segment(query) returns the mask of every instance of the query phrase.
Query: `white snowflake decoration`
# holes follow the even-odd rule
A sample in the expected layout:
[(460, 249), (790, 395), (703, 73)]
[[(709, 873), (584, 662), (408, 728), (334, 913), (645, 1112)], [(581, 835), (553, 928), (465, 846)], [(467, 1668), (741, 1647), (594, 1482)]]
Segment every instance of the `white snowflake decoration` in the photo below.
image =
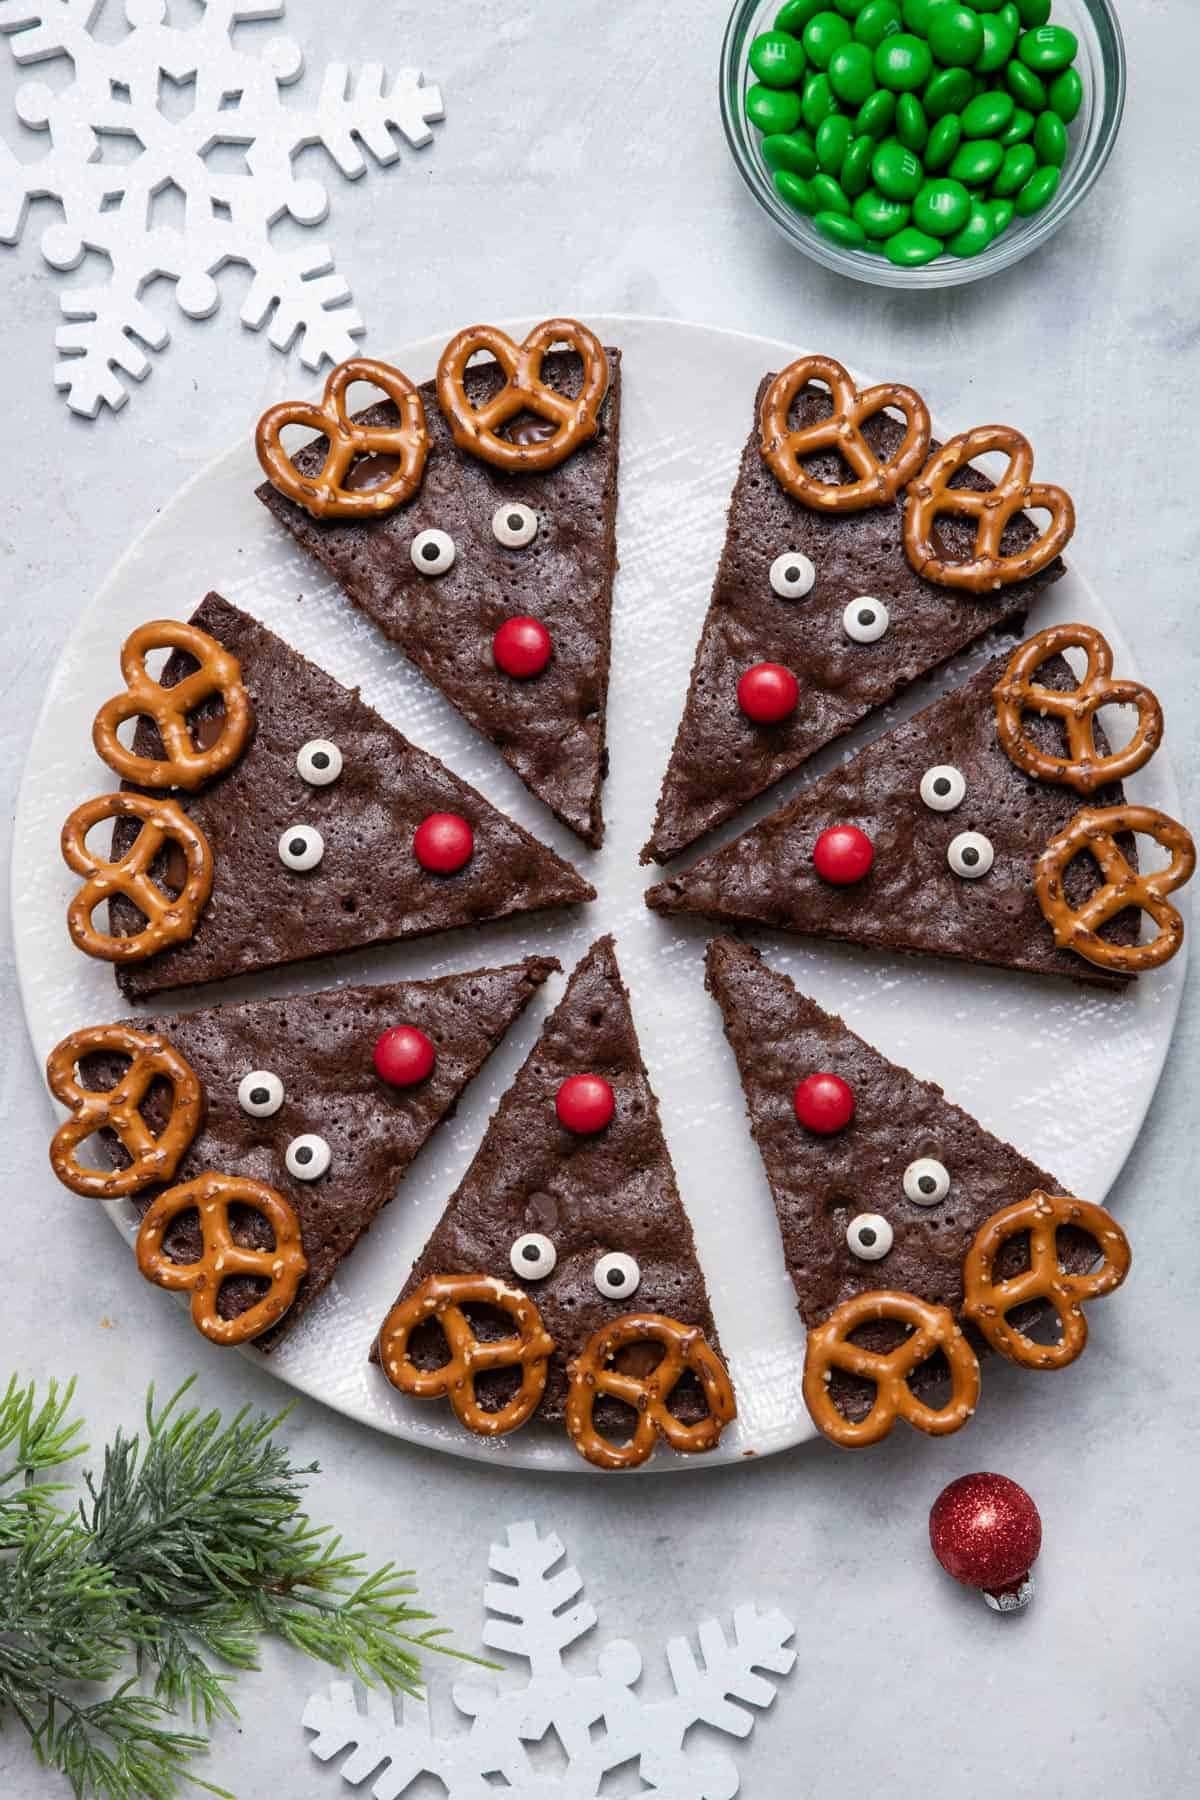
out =
[[(793, 1626), (778, 1610), (760, 1614), (751, 1604), (736, 1609), (732, 1643), (713, 1618), (699, 1625), (700, 1662), (686, 1638), (670, 1639), (665, 1653), (675, 1693), (667, 1699), (642, 1699), (635, 1690), (644, 1666), (635, 1644), (617, 1639), (599, 1652), (594, 1675), (568, 1668), (563, 1653), (598, 1623), (592, 1606), (579, 1598), (583, 1581), (573, 1566), (552, 1572), (566, 1554), (560, 1540), (527, 1522), (509, 1526), (506, 1544), (492, 1545), (488, 1565), (502, 1580), (486, 1583), (484, 1644), (528, 1662), (530, 1679), (522, 1686), (498, 1688), (462, 1680), (452, 1689), (454, 1704), (472, 1725), (447, 1737), (434, 1735), (428, 1701), (403, 1700), (398, 1721), (387, 1698), (368, 1693), (366, 1713), (359, 1710), (353, 1684), (337, 1681), (308, 1700), (301, 1723), (315, 1734), (309, 1747), (322, 1762), (345, 1754), (340, 1775), (354, 1788), (374, 1777), (373, 1800), (397, 1800), (421, 1774), (440, 1779), (449, 1800), (530, 1800), (594, 1800), (617, 1770), (642, 1784), (625, 1790), (666, 1800), (730, 1800), (739, 1791), (738, 1771), (726, 1752), (684, 1742), (691, 1726), (700, 1723), (737, 1738), (750, 1734), (756, 1714), (773, 1702), (777, 1688), (760, 1670), (784, 1676), (794, 1664)], [(530, 1755), (553, 1733), (559, 1766), (550, 1769)]]
[[(129, 398), (121, 373), (141, 381), (151, 367), (145, 349), (162, 350), (170, 338), (165, 323), (140, 298), (147, 283), (159, 275), (174, 278), (178, 307), (190, 318), (206, 318), (220, 305), (214, 275), (227, 263), (246, 264), (254, 275), (240, 318), (284, 351), (298, 338), (300, 358), (311, 369), (347, 357), (364, 326), (326, 243), (289, 251), (272, 243), (272, 226), (286, 214), (301, 225), (317, 225), (330, 209), (325, 185), (295, 176), (291, 160), (304, 145), (321, 144), (348, 178), (367, 170), (360, 142), (381, 165), (398, 159), (397, 132), (414, 147), (430, 142), (429, 121), (443, 117), (441, 93), (412, 68), (398, 71), (389, 89), (382, 65), (365, 64), (354, 81), (345, 63), (329, 65), (315, 107), (287, 107), (280, 91), (303, 73), (303, 53), (294, 41), (278, 37), (256, 51), (239, 46), (234, 28), (244, 21), (280, 17), (286, 0), (202, 0), (203, 15), (185, 30), (170, 23), (165, 0), (123, 0), (128, 30), (110, 43), (94, 33), (108, 0), (0, 0), (0, 24), (20, 65), (69, 56), (74, 78), (58, 91), (38, 81), (19, 87), (16, 113), (26, 125), (50, 133), (49, 151), (26, 164), (0, 139), (0, 242), (19, 240), (30, 199), (49, 195), (60, 201), (63, 217), (41, 236), (42, 255), (57, 270), (75, 269), (89, 249), (105, 253), (113, 265), (103, 284), (69, 289), (63, 296), (55, 380), (72, 410), (93, 418), (103, 403), (116, 410)], [(167, 193), (182, 212), (182, 224), (160, 222)]]

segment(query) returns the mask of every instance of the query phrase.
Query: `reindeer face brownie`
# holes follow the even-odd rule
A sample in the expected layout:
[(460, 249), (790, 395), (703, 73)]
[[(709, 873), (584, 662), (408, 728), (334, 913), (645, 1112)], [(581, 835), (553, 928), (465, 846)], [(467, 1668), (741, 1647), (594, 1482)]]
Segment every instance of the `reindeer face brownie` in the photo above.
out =
[[(576, 320), (544, 321), (519, 346), (494, 327), (473, 326), (446, 345), (435, 382), (416, 388), (398, 371), (359, 361), (333, 373), (321, 408), (290, 403), (269, 410), (258, 427), (258, 454), (269, 480), (257, 493), (273, 515), (477, 730), (489, 739), (535, 795), (590, 846), (600, 844), (615, 534), (621, 357)], [(388, 397), (350, 418), (345, 402), (351, 380), (368, 380)], [(319, 430), (323, 438), (288, 458), (279, 436), (292, 423)]]

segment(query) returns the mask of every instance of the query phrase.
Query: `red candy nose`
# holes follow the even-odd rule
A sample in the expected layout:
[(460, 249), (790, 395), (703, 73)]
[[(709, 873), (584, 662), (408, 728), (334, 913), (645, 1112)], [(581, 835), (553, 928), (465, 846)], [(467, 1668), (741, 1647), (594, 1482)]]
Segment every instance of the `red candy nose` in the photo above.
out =
[(426, 1079), (434, 1067), (436, 1056), (434, 1044), (424, 1032), (411, 1025), (399, 1025), (386, 1030), (376, 1042), (373, 1055), (374, 1068), (381, 1080), (395, 1087), (409, 1087)]
[(552, 639), (546, 627), (538, 620), (527, 615), (506, 619), (493, 636), (493, 655), (497, 668), (516, 679), (528, 679), (542, 672), (549, 662), (552, 652)]
[(794, 1094), (794, 1110), (799, 1123), (818, 1135), (831, 1135), (843, 1129), (854, 1116), (855, 1104), (853, 1091), (843, 1079), (832, 1073), (818, 1071), (797, 1083)]
[(875, 853), (870, 838), (858, 827), (842, 824), (830, 827), (821, 833), (814, 846), (813, 861), (818, 875), (824, 880), (835, 885), (850, 885), (864, 878), (872, 866)]
[(472, 828), (466, 819), (452, 813), (434, 813), (425, 818), (414, 833), (413, 850), (422, 867), (431, 872), (451, 874), (462, 868), (472, 856), (474, 840)]
[(592, 1074), (581, 1074), (566, 1078), (559, 1087), (555, 1102), (558, 1119), (566, 1129), (578, 1135), (590, 1135), (603, 1130), (612, 1119), (615, 1108), (613, 1090), (605, 1078)]
[(792, 714), (798, 704), (799, 686), (795, 676), (788, 668), (775, 663), (765, 662), (753, 666), (742, 675), (737, 685), (737, 698), (740, 709), (752, 721), (758, 723), (778, 723)]

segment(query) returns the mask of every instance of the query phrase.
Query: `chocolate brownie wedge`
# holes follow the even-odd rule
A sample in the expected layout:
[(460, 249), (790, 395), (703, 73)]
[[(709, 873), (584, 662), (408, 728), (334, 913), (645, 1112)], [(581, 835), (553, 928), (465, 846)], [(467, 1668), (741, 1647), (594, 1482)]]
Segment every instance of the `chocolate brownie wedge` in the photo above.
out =
[[(605, 740), (612, 586), (616, 565), (616, 518), (621, 356), (608, 348), (609, 384), (597, 436), (552, 471), (510, 474), (456, 448), (430, 382), (420, 387), (430, 443), (422, 488), (408, 504), (377, 520), (318, 520), (265, 482), (257, 495), (300, 545), (329, 571), (350, 598), (497, 749), (536, 796), (589, 845), (598, 846), (603, 836), (601, 786), (606, 767)], [(525, 616), (536, 618), (549, 631), (553, 654), (542, 672), (526, 679), (505, 673), (493, 659), (492, 638), (507, 619)], [(425, 531), (445, 532), (454, 543), (454, 563), (427, 575), (414, 560), (413, 541)], [(545, 356), (541, 378), (561, 393), (577, 392), (581, 361), (575, 352), (557, 351)], [(464, 383), (476, 407), (501, 384), (496, 363), (489, 361), (469, 367)], [(324, 456), (324, 439), (296, 455), (297, 468), (310, 474)], [(369, 424), (393, 423), (396, 409), (386, 401), (357, 416)], [(516, 420), (510, 431), (547, 429), (536, 420)]]
[[(460, 1096), (550, 973), (559, 966), (555, 959), (534, 956), (509, 966), (471, 970), (430, 980), (336, 989), (271, 1001), (236, 1003), (133, 1023), (163, 1033), (199, 1077), (204, 1097), (204, 1122), (173, 1179), (180, 1184), (207, 1170), (252, 1177), (281, 1193), (299, 1217), (308, 1272), (285, 1319), (254, 1342), (268, 1352), (295, 1325), (387, 1203), (423, 1145), (441, 1122), (454, 1114)], [(417, 1028), (434, 1047), (433, 1070), (411, 1086), (392, 1085), (375, 1070), (374, 1052), (381, 1035), (400, 1024)], [(224, 1283), (217, 1306), (222, 1317), (233, 1318), (255, 1303), (260, 1283), (241, 1275)], [(185, 1215), (167, 1235), (166, 1249), (183, 1262), (200, 1255), (196, 1217)], [(110, 1088), (122, 1074), (122, 1058), (93, 1054), (80, 1071), (89, 1087)], [(237, 1240), (255, 1248), (270, 1248), (271, 1232), (260, 1215), (234, 1208)], [(301, 1179), (290, 1167), (319, 1166), (328, 1151), (328, 1167), (315, 1179)], [(161, 1129), (162, 1098), (151, 1090), (150, 1121)], [(293, 1152), (302, 1137), (313, 1154), (306, 1165)], [(106, 1146), (115, 1164), (128, 1160), (114, 1140)], [(160, 1189), (138, 1196), (143, 1213)]]
[[(725, 1032), (737, 1062), (753, 1136), (760, 1152), (778, 1216), (786, 1263), (804, 1323), (813, 1327), (850, 1297), (874, 1290), (900, 1290), (960, 1312), (963, 1299), (962, 1262), (977, 1231), (993, 1215), (1036, 1190), (1066, 1195), (1061, 1184), (946, 1099), (941, 1088), (894, 1064), (801, 992), (752, 948), (729, 938), (717, 938), (707, 947), (706, 982), (723, 1015)], [(835, 1075), (850, 1088), (854, 1114), (842, 1128), (821, 1134), (798, 1121), (796, 1085), (818, 1073)], [(1095, 1257), (1092, 1239), (1069, 1227), (1058, 1234), (1062, 1261), (1072, 1270), (1086, 1269)], [(855, 1335), (855, 1341), (880, 1351), (891, 1349), (896, 1327), (882, 1321)], [(872, 1394), (867, 1385), (839, 1375), (848, 1412), (861, 1416)], [(997, 1273), (1005, 1279), (1022, 1267), (1021, 1245), (1014, 1240), (997, 1259)], [(932, 1362), (923, 1380), (930, 1386), (939, 1371)]]
[[(915, 574), (906, 557), (902, 537), (904, 494), (882, 507), (855, 513), (814, 513), (784, 491), (761, 460), (758, 415), (770, 375), (758, 390), (754, 420), (731, 500), (724, 548), (699, 643), (684, 711), (660, 795), (653, 834), (642, 853), (642, 861), (667, 862), (916, 679), (1000, 624), (1017, 623), (1040, 593), (1065, 572), (1060, 558), (1033, 578), (981, 596), (937, 585)], [(799, 699), (792, 714), (775, 723), (755, 723), (739, 708), (738, 683), (747, 670), (763, 661), (783, 665), (798, 681)], [(903, 426), (882, 413), (863, 425), (863, 435), (881, 460), (893, 455), (903, 436)], [(965, 558), (975, 527), (963, 518), (942, 517), (937, 528), (950, 559)], [(791, 422), (810, 423), (829, 411), (828, 395), (810, 385), (798, 396)], [(828, 451), (804, 460), (811, 473), (827, 483), (845, 479), (837, 452)], [(1018, 514), (1005, 531), (1005, 554), (1030, 543), (1038, 533), (1031, 519)], [(979, 489), (991, 485), (969, 466), (951, 484)], [(776, 581), (799, 597), (783, 598), (771, 581), (777, 560)]]
[[(942, 956), (1118, 987), (1127, 980), (1057, 946), (1036, 900), (1032, 879), (1035, 858), (1082, 804), (1079, 795), (1060, 785), (1029, 778), (1011, 762), (999, 744), (990, 692), (1006, 667), (1001, 657), (933, 705), (894, 728), (731, 842), (647, 891), (647, 905), (664, 914), (695, 913), (893, 950)], [(869, 837), (875, 855), (866, 876), (843, 886), (821, 878), (814, 865), (814, 847), (823, 830), (849, 824)], [(1060, 723), (1029, 715), (1024, 726), (1029, 740), (1056, 754), (1062, 751)], [(1081, 857), (1066, 871), (1067, 898), (1079, 905), (1099, 878)], [(1139, 916), (1127, 911), (1102, 929), (1114, 942), (1136, 942)], [(1048, 687), (1072, 687), (1075, 678), (1061, 656), (1043, 665), (1039, 677)], [(1096, 805), (1120, 804), (1123, 790), (1115, 784), (1094, 796)], [(1097, 749), (1108, 750), (1097, 730)]]
[[(611, 936), (598, 939), (578, 966), (513, 1085), (505, 1094), (474, 1160), (420, 1256), (400, 1296), (405, 1299), (430, 1276), (480, 1272), (522, 1288), (534, 1302), (555, 1345), (537, 1418), (555, 1423), (564, 1417), (568, 1365), (596, 1330), (625, 1313), (658, 1313), (700, 1329), (714, 1351), (718, 1346), (708, 1295), (640, 1048)], [(563, 1083), (582, 1073), (600, 1076), (611, 1088), (616, 1111), (605, 1127), (581, 1134), (562, 1125), (556, 1105)], [(485, 1407), (495, 1409), (512, 1397), (512, 1368), (477, 1376), (477, 1392)], [(699, 1388), (686, 1376), (676, 1390), (671, 1409), (690, 1422), (706, 1410)], [(432, 1368), (446, 1359), (437, 1328), (431, 1324), (414, 1335), (413, 1354)], [(527, 1235), (538, 1234), (552, 1246), (550, 1258), (525, 1258)], [(480, 1336), (508, 1334), (513, 1322), (484, 1319), (477, 1328)], [(622, 1407), (597, 1406), (597, 1422), (620, 1426)]]
[[(199, 793), (178, 798), (211, 846), (214, 864), (213, 892), (191, 939), (117, 970), (118, 985), (129, 999), (379, 943), (401, 940), (594, 898), (594, 890), (571, 866), (496, 809), (436, 758), (412, 744), (361, 700), (252, 618), (210, 593), (192, 619), (238, 658), (255, 714), (254, 736), (238, 762)], [(413, 834), (424, 819), (436, 813), (455, 813), (472, 827), (474, 848), (466, 864), (451, 875), (429, 872), (414, 855)], [(317, 740), (332, 747), (341, 772), (330, 781), (328, 762), (307, 780), (298, 767), (298, 754)], [(137, 931), (143, 921), (129, 900), (119, 895), (110, 902), (111, 929), (119, 935)], [(187, 656), (175, 652), (160, 679), (169, 688), (194, 666)], [(156, 754), (157, 729), (143, 719), (134, 742), (140, 753)], [(199, 740), (221, 703), (214, 698), (199, 708), (192, 724)], [(117, 821), (113, 846), (122, 854), (136, 834), (137, 822)], [(173, 872), (166, 862), (153, 872), (169, 887)]]

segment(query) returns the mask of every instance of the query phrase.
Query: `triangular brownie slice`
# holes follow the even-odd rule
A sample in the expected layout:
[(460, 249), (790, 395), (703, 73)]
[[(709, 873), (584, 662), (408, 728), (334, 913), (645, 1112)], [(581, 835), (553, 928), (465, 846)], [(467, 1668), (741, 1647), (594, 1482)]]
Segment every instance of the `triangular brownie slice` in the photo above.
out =
[[(551, 471), (509, 474), (457, 448), (436, 401), (434, 382), (421, 386), (430, 446), (421, 490), (410, 502), (385, 516), (364, 520), (316, 519), (265, 482), (258, 496), (301, 546), (325, 567), (351, 598), (499, 751), (534, 794), (590, 846), (602, 840), (601, 786), (606, 767), (605, 741), (612, 587), (616, 566), (616, 518), (620, 391), (620, 352), (608, 348), (609, 385), (596, 436)], [(553, 646), (550, 662), (532, 679), (518, 679), (495, 666), (492, 639), (506, 619), (532, 615), (548, 630)], [(456, 552), (452, 567), (431, 578), (414, 567), (412, 545), (419, 532), (433, 529), (449, 534)], [(536, 533), (528, 542), (502, 543), (492, 525), (501, 508), (515, 504), (536, 514)], [(546, 355), (541, 378), (559, 392), (578, 392), (581, 359), (571, 350)], [(467, 369), (464, 388), (476, 407), (499, 386), (498, 366), (490, 360)], [(296, 467), (310, 474), (324, 456), (325, 439), (296, 454)], [(371, 424), (394, 422), (395, 408), (386, 401), (357, 416)], [(537, 420), (516, 421), (513, 430), (546, 430)]]
[[(993, 1214), (1039, 1190), (1056, 1196), (1070, 1191), (946, 1099), (941, 1088), (896, 1065), (799, 991), (752, 948), (727, 937), (708, 946), (706, 984), (722, 1010), (726, 1036), (735, 1055), (754, 1136), (770, 1186), (801, 1317), (811, 1328), (852, 1296), (880, 1289), (905, 1291), (959, 1313), (963, 1300), (962, 1261), (978, 1230)], [(853, 1098), (853, 1116), (839, 1129), (819, 1133), (799, 1121), (796, 1086), (816, 1074), (834, 1075), (847, 1085)], [(1059, 1232), (1061, 1260), (1072, 1270), (1084, 1270), (1095, 1259), (1092, 1239), (1071, 1227)], [(1014, 1239), (997, 1258), (997, 1273), (1005, 1279), (1022, 1266), (1022, 1246)], [(894, 1327), (886, 1321), (854, 1338), (870, 1348), (887, 1350)], [(871, 1390), (842, 1377), (850, 1412), (863, 1411)]]
[[(137, 1029), (161, 1032), (182, 1055), (200, 1080), (204, 1097), (204, 1122), (172, 1181), (183, 1184), (207, 1169), (258, 1179), (283, 1195), (298, 1215), (308, 1271), (284, 1320), (254, 1342), (268, 1351), (296, 1324), (388, 1201), (425, 1142), (442, 1121), (452, 1116), (463, 1092), (551, 971), (559, 966), (554, 959), (531, 957), (517, 964), (456, 973), (436, 979), (337, 989), (270, 1001), (237, 1003), (134, 1022)], [(410, 1086), (391, 1085), (379, 1076), (372, 1059), (379, 1037), (397, 1025), (413, 1026), (431, 1042), (435, 1054), (431, 1073)], [(328, 1169), (315, 1180), (299, 1179), (289, 1171), (287, 1147), (310, 1133), (329, 1149)], [(257, 1282), (245, 1276), (226, 1281), (217, 1308), (226, 1319), (244, 1312), (257, 1298)], [(201, 1253), (198, 1226), (185, 1215), (165, 1240), (168, 1251), (186, 1262)], [(109, 1088), (122, 1073), (122, 1058), (92, 1054), (81, 1071), (89, 1087)], [(270, 1230), (260, 1215), (242, 1211), (237, 1239), (257, 1249), (271, 1246)], [(144, 1213), (160, 1189), (140, 1194), (137, 1204)], [(116, 1164), (128, 1160), (114, 1142), (106, 1147)], [(157, 1101), (152, 1090), (149, 1115), (154, 1125)]]
[[(647, 905), (664, 914), (694, 913), (906, 952), (927, 953), (1117, 987), (1127, 980), (1058, 947), (1037, 903), (1033, 882), (1034, 859), (1078, 811), (1081, 797), (1065, 787), (1028, 777), (1009, 760), (997, 738), (991, 692), (1006, 664), (997, 658), (960, 687), (884, 735), (731, 842), (646, 892)], [(822, 832), (834, 825), (853, 825), (870, 839), (875, 855), (866, 876), (843, 886), (821, 878), (814, 864), (814, 847)], [(981, 876), (951, 860), (955, 840), (968, 831), (985, 838), (994, 860)], [(1023, 721), (1027, 738), (1057, 755), (1062, 747), (1058, 721), (1030, 715)], [(1066, 871), (1067, 900), (1077, 906), (1096, 883), (1096, 872), (1082, 856)], [(1137, 941), (1139, 915), (1126, 912), (1103, 928), (1104, 935), (1121, 944)], [(1043, 664), (1038, 677), (1048, 687), (1074, 686), (1069, 665), (1060, 657)], [(1089, 797), (1095, 805), (1120, 804), (1123, 790), (1116, 784)], [(951, 784), (944, 796), (932, 791), (936, 780)], [(1097, 750), (1104, 755), (1108, 743), (1097, 728)]]
[[(771, 376), (758, 389), (754, 421), (731, 500), (724, 549), (696, 655), (685, 709), (663, 784), (653, 833), (641, 860), (667, 862), (908, 685), (1004, 621), (1018, 621), (1039, 594), (1065, 571), (1059, 559), (1037, 576), (982, 596), (935, 584), (915, 574), (906, 557), (902, 537), (904, 492), (885, 506), (855, 513), (818, 513), (785, 492), (761, 460), (758, 411)], [(737, 687), (744, 672), (763, 661), (783, 665), (799, 683), (795, 712), (778, 723), (753, 723), (738, 706)], [(772, 588), (771, 566), (788, 552), (800, 553), (813, 566), (814, 583), (800, 598), (782, 598)], [(895, 453), (904, 427), (888, 414), (878, 414), (861, 431), (881, 461)], [(937, 527), (950, 559), (964, 558), (974, 533), (970, 521), (944, 516)], [(829, 411), (828, 395), (810, 386), (796, 400), (794, 423), (810, 423)], [(858, 624), (848, 608), (861, 597), (883, 604), (889, 619), (882, 635), (870, 635), (877, 627)], [(825, 482), (845, 479), (837, 452), (826, 451), (805, 459), (805, 468)], [(1005, 533), (1005, 554), (1033, 540), (1037, 527), (1024, 515), (1016, 515)], [(968, 466), (951, 485), (987, 489), (988, 481)]]
[[(190, 940), (118, 969), (118, 984), (129, 999), (379, 943), (401, 940), (594, 898), (594, 890), (575, 870), (454, 775), (441, 761), (411, 743), (360, 699), (252, 618), (210, 593), (192, 619), (236, 657), (256, 715), (254, 736), (239, 762), (197, 794), (178, 796), (179, 803), (205, 834), (215, 861), (212, 895)], [(475, 835), (472, 855), (456, 874), (432, 874), (416, 860), (413, 833), (424, 818), (443, 811), (465, 817)], [(326, 740), (341, 754), (341, 772), (335, 780), (313, 785), (297, 769), (297, 753), (315, 740)], [(318, 831), (324, 849), (318, 865), (303, 870), (284, 865), (279, 846), (293, 827)], [(112, 928), (117, 935), (141, 929), (142, 917), (125, 897), (110, 901)], [(195, 665), (176, 651), (159, 679), (170, 687)], [(155, 755), (158, 732), (142, 719), (134, 743), (140, 754)], [(136, 835), (137, 822), (117, 821), (113, 845), (121, 854)], [(213, 698), (198, 710), (194, 723), (198, 737), (221, 703)]]
[[(499, 1107), (468, 1171), (416, 1263), (400, 1298), (406, 1298), (429, 1276), (480, 1272), (517, 1284), (533, 1298), (555, 1346), (538, 1418), (555, 1423), (564, 1417), (568, 1364), (598, 1327), (629, 1311), (659, 1313), (701, 1330), (712, 1349), (719, 1349), (709, 1299), (645, 1066), (611, 936), (596, 942), (572, 974), (565, 993)], [(611, 1087), (616, 1108), (609, 1124), (591, 1134), (577, 1135), (559, 1122), (555, 1100), (564, 1081), (582, 1073), (601, 1076)], [(529, 1232), (549, 1238), (556, 1258), (551, 1272), (514, 1273), (513, 1246)], [(639, 1273), (636, 1287), (601, 1293), (599, 1260), (613, 1253), (634, 1258)], [(511, 1397), (511, 1368), (477, 1377), (477, 1390), (485, 1404), (499, 1406)], [(688, 1421), (705, 1411), (702, 1395), (681, 1382), (671, 1409)], [(429, 1342), (429, 1366), (445, 1361), (444, 1347)]]

